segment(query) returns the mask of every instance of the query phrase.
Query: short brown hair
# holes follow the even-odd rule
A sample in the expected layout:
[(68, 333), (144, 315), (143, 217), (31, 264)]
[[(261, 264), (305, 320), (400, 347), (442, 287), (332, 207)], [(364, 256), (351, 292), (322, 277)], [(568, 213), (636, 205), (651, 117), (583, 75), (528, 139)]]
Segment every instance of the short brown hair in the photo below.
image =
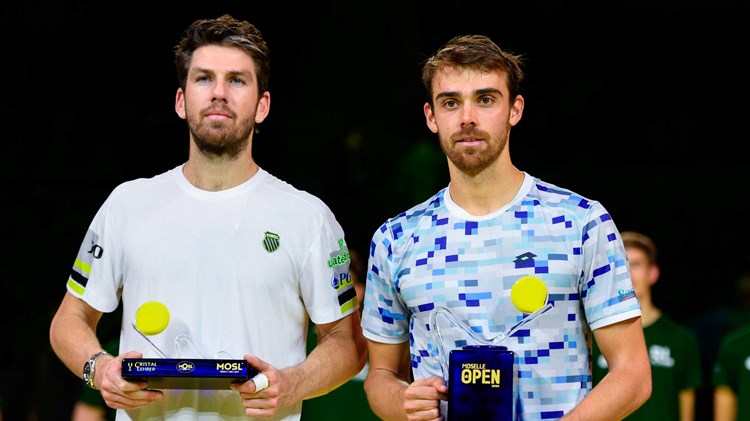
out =
[(432, 82), (435, 75), (439, 70), (450, 67), (475, 69), (488, 72), (498, 70), (506, 74), (511, 102), (520, 92), (520, 85), (524, 77), (522, 69), (523, 57), (502, 49), (488, 37), (481, 35), (465, 35), (452, 38), (424, 63), (422, 71), (422, 81), (428, 95), (428, 101), (432, 106)]
[(260, 94), (269, 90), (270, 70), (270, 53), (269, 48), (260, 31), (253, 25), (246, 21), (241, 21), (234, 18), (228, 13), (218, 18), (197, 20), (191, 24), (180, 41), (175, 47), (175, 62), (179, 86), (185, 90), (187, 76), (194, 51), (200, 47), (208, 45), (219, 45), (239, 48), (251, 56), (255, 64), (258, 89)]
[(634, 247), (640, 249), (645, 253), (650, 264), (655, 264), (657, 260), (657, 250), (655, 244), (651, 238), (638, 232), (630, 231), (623, 231), (621, 235), (625, 247)]

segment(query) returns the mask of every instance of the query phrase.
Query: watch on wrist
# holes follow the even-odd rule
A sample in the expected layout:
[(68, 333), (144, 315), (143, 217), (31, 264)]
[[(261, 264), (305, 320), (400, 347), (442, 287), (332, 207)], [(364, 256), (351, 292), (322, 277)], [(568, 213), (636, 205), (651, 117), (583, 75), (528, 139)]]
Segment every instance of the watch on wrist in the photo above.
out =
[(105, 351), (100, 351), (92, 356), (84, 365), (82, 373), (82, 377), (85, 384), (91, 388), (97, 390), (96, 386), (94, 385), (95, 371), (95, 366), (96, 360), (100, 357), (104, 355), (111, 355)]

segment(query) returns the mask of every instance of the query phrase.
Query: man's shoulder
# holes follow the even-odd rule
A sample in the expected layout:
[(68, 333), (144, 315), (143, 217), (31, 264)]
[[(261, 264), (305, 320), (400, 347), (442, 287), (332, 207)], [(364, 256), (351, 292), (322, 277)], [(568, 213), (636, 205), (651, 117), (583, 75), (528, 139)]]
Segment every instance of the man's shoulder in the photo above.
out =
[(559, 206), (573, 209), (588, 210), (601, 204), (598, 201), (578, 193), (574, 190), (544, 181), (538, 178), (533, 178), (533, 185), (529, 192), (530, 196), (538, 198), (541, 204), (548, 206)]
[(667, 335), (697, 344), (697, 335), (686, 325), (677, 321), (669, 315), (662, 313), (657, 321), (659, 328), (660, 335)]
[(117, 185), (111, 192), (110, 196), (115, 197), (126, 194), (136, 194), (140, 192), (147, 192), (153, 190), (157, 190), (174, 179), (172, 173), (177, 169), (172, 169), (149, 177), (145, 176), (124, 181)]
[[(418, 204), (413, 206), (407, 210), (387, 219), (379, 228), (378, 232), (385, 232), (390, 231), (395, 241), (402, 237), (405, 231), (410, 231), (421, 225), (427, 217), (431, 222), (433, 218), (438, 218), (445, 208), (444, 203), (444, 196), (445, 188), (438, 192), (426, 200)], [(435, 221), (438, 225), (440, 221)]]
[(321, 197), (302, 189), (261, 169), (262, 178), (259, 186), (262, 190), (263, 199), (276, 203), (284, 208), (303, 214), (309, 214), (310, 212), (322, 214), (331, 214), (332, 212), (329, 206)]
[(739, 347), (746, 348), (750, 347), (750, 326), (746, 326), (728, 333), (724, 338), (723, 342), (726, 347)]

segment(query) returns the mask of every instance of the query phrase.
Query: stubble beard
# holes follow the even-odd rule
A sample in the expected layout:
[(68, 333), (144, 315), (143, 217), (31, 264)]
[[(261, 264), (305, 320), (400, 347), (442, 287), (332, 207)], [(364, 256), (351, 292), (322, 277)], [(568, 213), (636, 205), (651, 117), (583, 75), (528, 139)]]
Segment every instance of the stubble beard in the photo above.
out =
[(222, 110), (232, 115), (232, 120), (224, 121), (216, 121), (206, 122), (204, 118), (204, 110), (197, 115), (191, 115), (188, 111), (187, 116), (188, 127), (194, 142), (199, 150), (205, 155), (217, 158), (221, 158), (231, 160), (237, 158), (241, 153), (248, 146), (250, 137), (254, 129), (255, 124), (253, 112), (247, 118), (238, 121), (236, 125), (231, 124), (235, 121), (236, 114), (225, 108)]
[[(500, 156), (505, 149), (508, 141), (509, 127), (499, 133), (493, 138), (489, 133), (475, 129), (471, 126), (460, 131), (452, 135), (447, 139), (442, 139), (440, 143), (441, 147), (448, 158), (456, 168), (467, 175), (474, 176), (480, 173), (498, 160)], [(474, 135), (485, 139), (485, 143), (479, 147), (469, 148), (458, 146), (457, 142), (463, 135)]]

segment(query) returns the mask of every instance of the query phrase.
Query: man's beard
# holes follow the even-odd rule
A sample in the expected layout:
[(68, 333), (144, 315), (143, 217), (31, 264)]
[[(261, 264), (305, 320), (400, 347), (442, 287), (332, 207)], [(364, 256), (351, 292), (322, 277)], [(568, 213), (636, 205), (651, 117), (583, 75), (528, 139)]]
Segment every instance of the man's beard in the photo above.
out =
[(187, 113), (188, 128), (196, 145), (200, 151), (206, 155), (231, 160), (237, 158), (240, 154), (248, 145), (250, 136), (254, 129), (255, 124), (254, 119), (254, 112), (244, 120), (239, 121), (237, 125), (232, 125), (236, 118), (236, 114), (225, 107), (220, 108), (222, 112), (231, 115), (232, 120), (224, 121), (215, 121), (207, 122), (204, 118), (205, 113), (211, 109), (217, 108), (212, 106), (210, 109), (202, 110), (200, 114), (191, 118), (191, 114)]
[[(492, 138), (489, 133), (475, 129), (472, 125), (465, 129), (463, 129), (453, 135), (446, 141), (440, 141), (441, 147), (448, 158), (459, 170), (471, 176), (477, 175), (487, 168), (497, 160), (507, 145), (509, 129), (507, 129), (497, 134), (497, 137)], [(463, 147), (457, 146), (456, 143), (461, 137), (467, 135), (473, 135), (485, 139), (485, 144), (471, 149)]]

